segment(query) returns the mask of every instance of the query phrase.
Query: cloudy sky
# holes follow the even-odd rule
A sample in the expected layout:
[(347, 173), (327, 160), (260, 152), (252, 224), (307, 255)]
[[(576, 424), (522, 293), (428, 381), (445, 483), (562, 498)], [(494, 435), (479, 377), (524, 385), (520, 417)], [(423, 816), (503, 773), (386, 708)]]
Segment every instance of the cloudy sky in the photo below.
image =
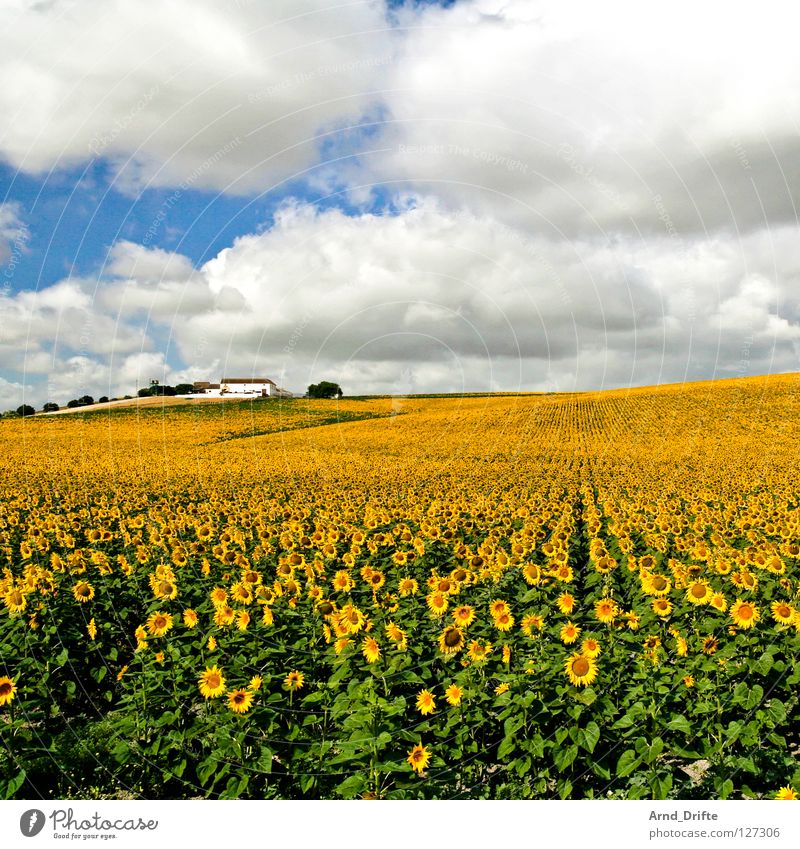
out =
[(169, 383), (258, 373), (296, 392), (323, 378), (340, 382), (346, 393), (517, 390), (579, 390), (800, 370), (800, 260), (797, 207), (800, 183), (800, 71), (795, 44), (800, 9), (785, 3), (766, 15), (743, 3), (516, 0), (433, 2), (298, 0), (108, 0), (0, 0), (0, 111), (0, 409), (74, 397), (131, 394), (154, 378)]

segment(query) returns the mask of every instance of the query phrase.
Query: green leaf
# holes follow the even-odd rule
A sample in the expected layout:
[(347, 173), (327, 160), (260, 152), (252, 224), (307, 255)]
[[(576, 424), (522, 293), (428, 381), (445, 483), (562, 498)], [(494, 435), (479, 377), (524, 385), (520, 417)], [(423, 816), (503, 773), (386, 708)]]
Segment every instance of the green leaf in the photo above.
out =
[(617, 777), (625, 777), (629, 775), (638, 767), (641, 762), (641, 758), (639, 758), (633, 750), (629, 749), (622, 754), (617, 763), (616, 772)]
[(784, 704), (778, 699), (773, 698), (770, 702), (768, 709), (768, 711), (776, 723), (782, 723), (786, 718), (786, 710)]
[(365, 776), (361, 774), (354, 774), (343, 781), (335, 788), (337, 793), (345, 799), (352, 799), (365, 791), (367, 784), (367, 780)]
[(719, 793), (720, 799), (727, 799), (734, 790), (734, 784), (730, 779), (726, 779), (722, 784), (720, 788)]
[(583, 730), (582, 728), (579, 734), (579, 744), (590, 753), (593, 752), (600, 738), (600, 729), (596, 722), (591, 721)]
[(557, 749), (553, 756), (554, 762), (559, 772), (562, 772), (568, 768), (576, 759), (578, 752), (578, 748), (575, 744), (569, 747)]
[(668, 730), (675, 730), (680, 731), (688, 735), (691, 733), (691, 725), (685, 716), (681, 715), (676, 715), (667, 725)]
[(501, 742), (498, 749), (498, 758), (504, 759), (516, 749), (516, 738), (512, 735), (504, 738)]

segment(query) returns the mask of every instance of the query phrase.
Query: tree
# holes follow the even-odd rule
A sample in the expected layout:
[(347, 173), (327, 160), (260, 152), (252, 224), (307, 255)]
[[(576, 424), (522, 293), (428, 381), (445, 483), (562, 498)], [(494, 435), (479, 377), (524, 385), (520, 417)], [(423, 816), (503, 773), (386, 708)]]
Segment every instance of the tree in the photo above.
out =
[(78, 400), (80, 405), (83, 406), (91, 405), (95, 403), (93, 397), (89, 395), (83, 395)]
[(335, 397), (341, 398), (343, 394), (340, 386), (335, 383), (327, 381), (321, 381), (321, 383), (309, 385), (308, 390), (308, 397), (318, 399), (329, 399)]
[(22, 417), (30, 416), (35, 414), (35, 410), (31, 405), (23, 404), (16, 409), (16, 414)]
[(185, 383), (181, 383), (175, 386), (175, 391), (176, 395), (185, 395), (192, 394), (194, 388), (192, 384)]
[(71, 399), (67, 404), (67, 408), (72, 409), (76, 408), (81, 406), (81, 405), (80, 401), (76, 399)]
[(109, 400), (108, 396), (102, 396), (98, 399), (98, 403), (105, 403), (109, 402)]
[(149, 397), (153, 394), (150, 387), (146, 387), (138, 390), (138, 397), (143, 397), (141, 398)]
[(46, 402), (43, 407), (43, 411), (47, 413), (52, 412), (57, 412), (60, 408), (58, 404), (54, 402)]

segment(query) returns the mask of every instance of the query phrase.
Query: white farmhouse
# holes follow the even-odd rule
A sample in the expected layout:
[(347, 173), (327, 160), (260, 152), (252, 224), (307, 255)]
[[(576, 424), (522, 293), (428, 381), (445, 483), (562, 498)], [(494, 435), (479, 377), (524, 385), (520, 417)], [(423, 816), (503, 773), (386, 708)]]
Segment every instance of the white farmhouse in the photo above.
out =
[(222, 377), (219, 383), (212, 383), (204, 381), (195, 382), (193, 386), (193, 394), (221, 397), (293, 397), (291, 392), (280, 388), (271, 379), (264, 377), (239, 378), (233, 377)]

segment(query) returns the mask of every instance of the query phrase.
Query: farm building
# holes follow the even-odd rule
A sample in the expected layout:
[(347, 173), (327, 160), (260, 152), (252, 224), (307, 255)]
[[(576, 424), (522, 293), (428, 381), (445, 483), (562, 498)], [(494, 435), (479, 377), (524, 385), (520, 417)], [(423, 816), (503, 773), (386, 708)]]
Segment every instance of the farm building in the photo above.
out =
[(198, 381), (193, 384), (193, 394), (200, 394), (216, 396), (277, 397), (292, 397), (292, 393), (278, 387), (274, 381), (265, 377), (235, 378), (223, 377), (218, 384), (205, 381)]

